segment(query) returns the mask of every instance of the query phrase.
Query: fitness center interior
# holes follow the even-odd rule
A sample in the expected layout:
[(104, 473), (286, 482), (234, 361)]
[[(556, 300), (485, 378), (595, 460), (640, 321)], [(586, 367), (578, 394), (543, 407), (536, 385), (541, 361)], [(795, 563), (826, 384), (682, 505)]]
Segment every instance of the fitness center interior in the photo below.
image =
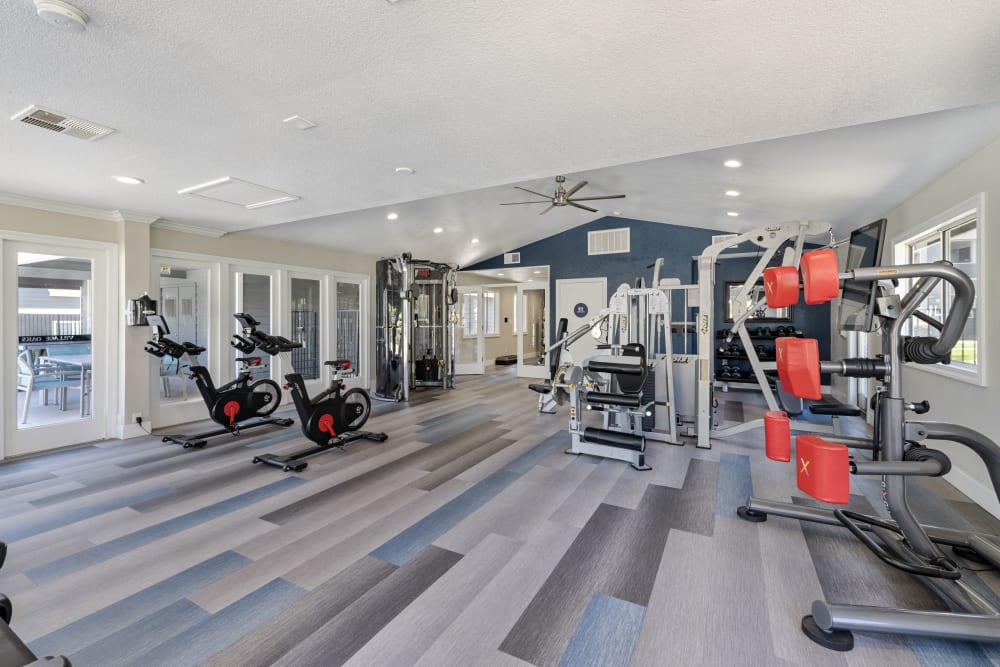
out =
[(0, 495), (0, 666), (381, 666), (1000, 665), (1000, 356), (985, 343), (1000, 332), (1000, 275), (987, 260), (1000, 245), (988, 222), (1000, 198), (1000, 6), (991, 0), (889, 2), (429, 2), (422, 0), (137, 3), (114, 0), (10, 0), (0, 13)]

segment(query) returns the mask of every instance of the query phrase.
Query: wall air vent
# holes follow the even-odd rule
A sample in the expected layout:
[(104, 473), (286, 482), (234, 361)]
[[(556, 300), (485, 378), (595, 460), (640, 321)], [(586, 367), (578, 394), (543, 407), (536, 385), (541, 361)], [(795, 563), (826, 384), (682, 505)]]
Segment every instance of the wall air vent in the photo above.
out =
[(519, 264), (521, 260), (520, 256), (520, 252), (513, 252), (509, 253), (505, 253), (503, 257), (503, 261), (505, 265), (514, 264)]
[(115, 132), (114, 129), (89, 121), (71, 116), (35, 105), (32, 105), (12, 116), (11, 120), (19, 121), (37, 127), (86, 141), (94, 141)]
[(299, 196), (233, 177), (224, 177), (209, 182), (179, 190), (178, 194), (192, 196), (231, 204), (250, 210), (297, 200)]
[(739, 234), (724, 234), (720, 235), (712, 235), (712, 245), (734, 238)]
[(588, 232), (588, 255), (594, 255), (624, 253), (630, 253), (630, 228), (620, 228)]

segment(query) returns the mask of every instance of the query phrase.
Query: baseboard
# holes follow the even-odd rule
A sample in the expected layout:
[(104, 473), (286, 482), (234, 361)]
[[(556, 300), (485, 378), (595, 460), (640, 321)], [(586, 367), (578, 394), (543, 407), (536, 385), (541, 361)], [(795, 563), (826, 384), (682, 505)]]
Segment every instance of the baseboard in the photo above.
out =
[(984, 484), (959, 468), (954, 467), (944, 478), (949, 483), (994, 516), (1000, 519), (1000, 504), (992, 487)]
[(118, 437), (121, 439), (128, 439), (146, 436), (148, 436), (152, 427), (148, 422), (144, 421), (142, 425), (134, 423), (121, 425), (119, 428), (119, 432)]

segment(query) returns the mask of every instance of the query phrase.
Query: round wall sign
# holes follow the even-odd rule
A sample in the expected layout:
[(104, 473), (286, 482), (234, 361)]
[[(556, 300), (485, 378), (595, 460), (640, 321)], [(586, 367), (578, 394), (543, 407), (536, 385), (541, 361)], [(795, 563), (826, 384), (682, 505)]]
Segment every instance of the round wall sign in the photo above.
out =
[(589, 311), (588, 306), (584, 303), (580, 302), (574, 306), (574, 313), (576, 316), (581, 318), (586, 317)]

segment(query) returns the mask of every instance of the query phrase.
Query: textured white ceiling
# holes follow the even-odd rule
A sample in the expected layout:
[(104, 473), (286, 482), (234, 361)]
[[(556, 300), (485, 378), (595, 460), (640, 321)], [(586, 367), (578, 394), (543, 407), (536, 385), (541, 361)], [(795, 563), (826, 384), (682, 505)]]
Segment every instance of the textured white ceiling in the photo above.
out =
[[(804, 219), (831, 221), (840, 234), (884, 214), (965, 158), (1000, 135), (1000, 103), (922, 115), (568, 174), (567, 187), (582, 178), (589, 181), (581, 196), (626, 193), (626, 199), (587, 202), (600, 211), (594, 214), (567, 206), (540, 216), (546, 205), (500, 206), (499, 202), (524, 201), (536, 198), (507, 185), (256, 229), (250, 233), (277, 239), (307, 239), (309, 243), (345, 248), (362, 248), (371, 255), (391, 255), (406, 249), (417, 255), (467, 265), (619, 211), (628, 218), (735, 231), (762, 224)], [(553, 191), (555, 183), (551, 178), (522, 182), (523, 186), (539, 192)], [(740, 169), (725, 168), (722, 163), (732, 157), (744, 162)], [(732, 188), (742, 193), (733, 199), (723, 193)], [(390, 211), (400, 215), (394, 222), (385, 218)], [(739, 212), (739, 218), (727, 217), (727, 211)], [(431, 233), (435, 226), (444, 228), (441, 234)]]
[[(677, 154), (1000, 100), (1000, 7), (995, 0), (912, 0), (882, 4), (868, 0), (652, 2), (648, 0), (496, 0), (482, 3), (451, 0), (325, 0), (213, 2), (199, 1), (75, 0), (93, 19), (86, 34), (62, 33), (35, 17), (31, 0), (7, 0), (0, 5), (0, 110), (6, 117), (34, 102), (113, 127), (119, 132), (95, 143), (84, 143), (0, 119), (0, 191), (110, 209), (132, 210), (187, 224), (233, 231)], [(301, 201), (252, 211), (176, 195), (178, 189), (230, 175), (297, 194)], [(320, 125), (302, 133), (280, 122), (297, 113)], [(148, 180), (141, 188), (118, 185), (109, 176), (124, 173)], [(411, 178), (392, 173), (401, 164), (418, 170)]]

